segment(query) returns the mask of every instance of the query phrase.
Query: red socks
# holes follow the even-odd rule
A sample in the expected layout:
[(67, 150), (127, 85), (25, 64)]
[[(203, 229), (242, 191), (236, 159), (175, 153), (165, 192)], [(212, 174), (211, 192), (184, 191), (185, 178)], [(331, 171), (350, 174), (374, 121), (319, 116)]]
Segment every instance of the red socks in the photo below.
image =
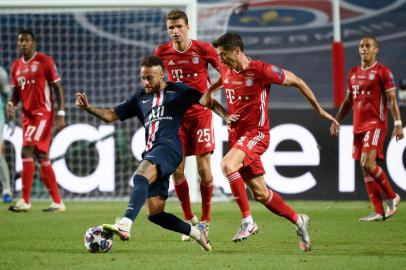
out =
[(185, 177), (183, 177), (180, 181), (179, 183), (174, 183), (175, 190), (180, 202), (182, 210), (183, 210), (184, 218), (186, 220), (190, 220), (194, 217), (191, 207), (190, 199), (189, 194), (189, 189), (188, 184)]
[(213, 181), (213, 177), (209, 182), (205, 182), (201, 181), (200, 183), (200, 187), (202, 202), (202, 212), (201, 221), (205, 221), (210, 222), (210, 215), (212, 200), (213, 186), (214, 188)]
[(394, 199), (396, 196), (395, 192), (394, 192), (390, 183), (385, 173), (380, 166), (376, 165), (371, 175), (379, 185), (384, 192), (388, 200), (389, 199)]
[(247, 217), (251, 215), (249, 207), (248, 197), (246, 191), (245, 184), (242, 178), (239, 173), (240, 172), (233, 172), (226, 176), (226, 177), (229, 182), (233, 196), (240, 209), (243, 218)]
[(366, 189), (370, 200), (374, 208), (375, 212), (383, 216), (385, 212), (383, 207), (382, 200), (381, 196), (382, 190), (379, 184), (370, 176), (368, 176), (364, 178)]
[(40, 175), (42, 180), (47, 188), (49, 193), (52, 198), (53, 202), (60, 204), (62, 200), (61, 197), (59, 193), (58, 186), (56, 180), (55, 174), (50, 160), (46, 160), (48, 161), (43, 161), (40, 165)]
[(22, 196), (26, 203), (29, 204), (30, 202), (30, 198), (32, 186), (33, 179), (35, 171), (35, 167), (33, 158), (23, 158), (22, 160), (23, 164), (22, 173), (21, 172), (22, 186)]
[(298, 218), (298, 214), (288, 205), (284, 202), (283, 198), (277, 193), (273, 191), (268, 189), (269, 193), (269, 197), (265, 205), (269, 210), (276, 214), (280, 216), (282, 216), (289, 220), (294, 224), (296, 224)]

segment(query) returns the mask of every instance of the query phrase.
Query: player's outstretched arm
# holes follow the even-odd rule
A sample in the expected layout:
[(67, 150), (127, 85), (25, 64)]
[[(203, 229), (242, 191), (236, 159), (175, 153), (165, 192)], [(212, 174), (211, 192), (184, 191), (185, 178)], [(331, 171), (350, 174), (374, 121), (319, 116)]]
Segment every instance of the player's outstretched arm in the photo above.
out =
[(75, 94), (76, 101), (76, 105), (80, 108), (87, 112), (108, 123), (115, 121), (119, 119), (118, 116), (113, 109), (109, 108), (98, 108), (91, 106), (90, 105), (88, 99), (86, 95), (83, 91), (80, 91)]
[[(352, 108), (351, 99), (351, 97), (348, 93), (346, 97), (340, 106), (335, 118), (336, 118), (339, 123), (343, 122), (342, 121)], [(333, 136), (338, 136), (339, 132), (339, 126), (338, 126), (333, 122), (330, 127), (330, 134)]]
[(403, 139), (404, 137), (401, 118), (398, 104), (397, 103), (396, 93), (395, 89), (390, 89), (385, 92), (388, 103), (394, 122), (394, 128), (392, 134), (392, 135), (396, 140), (397, 141)]
[(298, 89), (303, 95), (319, 115), (331, 121), (337, 125), (338, 126), (339, 126), (339, 122), (331, 115), (322, 108), (316, 98), (313, 92), (305, 82), (300, 78), (293, 73), (287, 70), (284, 70), (286, 78), (284, 84), (286, 86), (292, 86)]
[(199, 102), (203, 106), (211, 108), (212, 104), (210, 103), (212, 100), (212, 94), (219, 90), (222, 86), (222, 81), (220, 76), (217, 80), (217, 81), (210, 85), (210, 86), (206, 91), (202, 97)]
[(207, 91), (201, 98), (199, 101), (200, 104), (212, 110), (223, 119), (227, 123), (229, 120), (229, 115), (221, 104), (210, 96), (209, 97), (208, 105), (206, 105), (202, 104), (205, 97), (205, 95), (209, 95), (209, 93)]

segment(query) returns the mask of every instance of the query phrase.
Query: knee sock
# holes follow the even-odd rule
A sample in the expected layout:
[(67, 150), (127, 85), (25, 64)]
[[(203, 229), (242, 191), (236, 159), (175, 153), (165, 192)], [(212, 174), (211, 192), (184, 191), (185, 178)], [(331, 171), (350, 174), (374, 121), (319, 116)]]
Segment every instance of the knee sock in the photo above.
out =
[(200, 184), (200, 189), (201, 193), (202, 203), (201, 208), (202, 206), (202, 212), (201, 221), (205, 221), (210, 222), (210, 214), (212, 202), (212, 198), (213, 188), (214, 187), (213, 182), (213, 177), (209, 182), (205, 182), (201, 181)]
[(189, 189), (187, 181), (185, 177), (179, 180), (181, 181), (179, 182), (174, 184), (174, 187), (177, 195), (180, 202), (181, 207), (183, 211), (185, 221), (186, 220), (191, 220), (194, 216), (192, 211), (189, 193)]
[(40, 165), (40, 175), (45, 185), (48, 190), (48, 192), (52, 198), (53, 202), (60, 204), (62, 200), (58, 189), (58, 187), (54, 171), (50, 160), (45, 160), (47, 161), (43, 161)]
[(382, 200), (381, 196), (382, 190), (378, 183), (370, 176), (368, 176), (364, 178), (366, 188), (370, 201), (374, 208), (374, 211), (382, 216), (384, 216), (385, 211), (382, 204)]
[(3, 155), (0, 155), (0, 179), (2, 187), (2, 190), (3, 194), (11, 194), (10, 177), (8, 166)]
[(25, 202), (28, 204), (30, 203), (30, 197), (31, 193), (32, 185), (35, 169), (34, 161), (33, 158), (23, 158), (22, 161), (23, 163), (21, 176), (22, 182), (22, 196)]
[(373, 171), (371, 176), (373, 177), (375, 181), (379, 184), (381, 188), (384, 192), (388, 200), (389, 199), (394, 199), (396, 196), (395, 192), (394, 192), (390, 183), (385, 172), (384, 172), (380, 166), (376, 165), (374, 170)]
[(152, 215), (148, 216), (149, 221), (158, 225), (165, 229), (180, 233), (185, 235), (189, 235), (191, 230), (191, 225), (183, 221), (174, 215), (169, 213), (163, 212), (160, 213), (155, 215)]
[(244, 182), (239, 172), (233, 172), (226, 176), (226, 177), (229, 182), (231, 189), (233, 195), (236, 202), (239, 207), (241, 212), (242, 218), (245, 218), (251, 216), (248, 199)]
[(268, 188), (269, 194), (269, 196), (267, 201), (264, 205), (271, 211), (276, 214), (280, 216), (282, 216), (289, 220), (294, 224), (296, 224), (297, 223), (298, 215), (290, 206), (286, 204), (281, 196), (277, 193), (269, 189)]
[(149, 186), (148, 179), (143, 176), (139, 175), (134, 175), (133, 180), (134, 186), (131, 193), (129, 202), (124, 217), (126, 217), (134, 221), (136, 217), (145, 203), (146, 200), (148, 195), (148, 190)]

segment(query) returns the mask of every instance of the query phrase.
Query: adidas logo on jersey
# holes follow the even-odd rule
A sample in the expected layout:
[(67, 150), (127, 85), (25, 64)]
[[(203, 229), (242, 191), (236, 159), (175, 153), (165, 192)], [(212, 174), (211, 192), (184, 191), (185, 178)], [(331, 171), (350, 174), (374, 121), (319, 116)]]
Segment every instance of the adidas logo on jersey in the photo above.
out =
[(171, 65), (169, 66), (174, 65), (175, 65), (175, 62), (172, 60), (171, 59), (168, 63), (168, 65)]

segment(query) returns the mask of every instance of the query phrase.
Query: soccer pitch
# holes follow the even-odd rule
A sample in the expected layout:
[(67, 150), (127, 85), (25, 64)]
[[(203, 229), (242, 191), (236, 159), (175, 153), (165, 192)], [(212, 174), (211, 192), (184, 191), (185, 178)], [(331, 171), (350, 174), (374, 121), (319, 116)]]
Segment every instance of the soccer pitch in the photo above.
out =
[[(92, 254), (86, 251), (83, 244), (83, 235), (87, 228), (97, 224), (114, 222), (115, 217), (121, 215), (126, 206), (126, 202), (66, 202), (68, 212), (56, 214), (40, 212), (42, 208), (47, 206), (48, 202), (34, 201), (32, 210), (28, 213), (12, 213), (7, 210), (7, 205), (3, 204), (0, 211), (0, 223), (2, 231), (0, 238), (0, 269), (167, 269), (333, 269), (406, 269), (406, 215), (401, 203), (398, 213), (392, 218), (384, 222), (362, 223), (357, 219), (372, 212), (368, 202), (292, 201), (288, 202), (300, 212), (306, 213), (311, 217), (310, 234), (313, 246), (311, 252), (303, 253), (298, 246), (298, 240), (293, 226), (286, 220), (270, 213), (266, 208), (255, 202), (251, 203), (252, 213), (259, 227), (259, 233), (240, 243), (230, 241), (240, 224), (239, 210), (234, 202), (213, 203), (209, 238), (213, 248), (213, 252), (205, 252), (194, 242), (181, 242), (179, 234), (167, 231), (147, 221), (145, 212), (143, 209), (133, 227), (132, 238), (129, 242), (122, 242), (115, 235), (112, 250), (105, 254)], [(181, 217), (180, 208), (177, 202), (169, 202), (166, 210)], [(193, 209), (199, 209), (200, 204), (194, 204)]]

